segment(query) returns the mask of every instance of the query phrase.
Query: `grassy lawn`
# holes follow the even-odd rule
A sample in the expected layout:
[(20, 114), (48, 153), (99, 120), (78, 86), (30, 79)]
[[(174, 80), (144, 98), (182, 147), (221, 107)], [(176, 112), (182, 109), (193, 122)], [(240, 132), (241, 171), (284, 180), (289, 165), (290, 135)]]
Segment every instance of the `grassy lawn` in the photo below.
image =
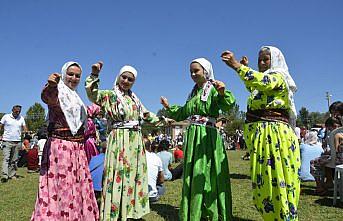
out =
[[(29, 220), (34, 206), (38, 183), (38, 174), (28, 174), (25, 169), (19, 168), (19, 175), (24, 176), (17, 180), (10, 181), (4, 184), (0, 184), (0, 221), (24, 221)], [(244, 161), (239, 158), (245, 153), (241, 151), (228, 151), (230, 168), (233, 203), (233, 213), (236, 220), (261, 220), (260, 216), (253, 206), (252, 201), (251, 189), (249, 171), (249, 161)], [(326, 197), (320, 197), (313, 194), (315, 184), (312, 182), (302, 183), (302, 191), (299, 206), (299, 212), (300, 220), (342, 220), (343, 208), (343, 204), (338, 202), (336, 208), (332, 204), (332, 194)], [(166, 182), (167, 191), (160, 201), (151, 205), (152, 212), (143, 218), (148, 221), (173, 220), (177, 220), (180, 200), (181, 198), (181, 188), (182, 184), (181, 180), (170, 182)], [(3, 158), (0, 157), (1, 163)]]

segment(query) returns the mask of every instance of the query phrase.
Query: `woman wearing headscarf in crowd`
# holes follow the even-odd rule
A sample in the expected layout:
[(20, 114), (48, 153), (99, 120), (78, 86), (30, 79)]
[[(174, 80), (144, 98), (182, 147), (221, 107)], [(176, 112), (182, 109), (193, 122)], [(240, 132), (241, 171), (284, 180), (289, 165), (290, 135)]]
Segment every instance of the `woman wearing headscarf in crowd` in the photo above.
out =
[(100, 219), (96, 200), (94, 195), (91, 176), (88, 168), (86, 155), (84, 149), (84, 127), (86, 123), (86, 112), (85, 107), (76, 90), (81, 78), (81, 66), (76, 62), (71, 61), (64, 64), (61, 71), (62, 77), (59, 73), (54, 73), (49, 76), (48, 81), (42, 92), (41, 97), (43, 102), (47, 104), (49, 109), (48, 116), (49, 123), (48, 130), (48, 139), (44, 147), (41, 165), (39, 183), (39, 188), (34, 211), (31, 220), (79, 220), (92, 221)]
[(185, 221), (197, 221), (202, 219), (211, 220), (232, 220), (232, 207), (230, 183), (228, 160), (222, 138), (215, 124), (220, 111), (229, 111), (235, 103), (235, 99), (231, 92), (225, 89), (225, 83), (215, 80), (211, 63), (202, 57), (191, 61), (190, 67), (191, 77), (195, 84), (184, 106), (170, 106), (166, 98), (161, 97), (161, 102), (167, 112), (167, 116), (177, 121), (188, 119), (191, 123), (184, 136), (184, 168), (182, 198), (180, 209), (180, 220)]
[(241, 63), (236, 60), (233, 53), (229, 51), (223, 52), (221, 56), (223, 61), (230, 67), (236, 71), (250, 93), (247, 104), (247, 109), (244, 133), (246, 144), (250, 151), (251, 168), (251, 172), (254, 204), (262, 216), (264, 220), (298, 220), (298, 204), (300, 192), (300, 182), (298, 174), (300, 166), (300, 152), (298, 139), (292, 127), (296, 119), (296, 113), (293, 96), (297, 88), (292, 78), (289, 73), (285, 59), (282, 53), (277, 47), (265, 46), (259, 51), (258, 64), (259, 72), (247, 67), (248, 61), (247, 57), (242, 58)]
[(319, 157), (320, 157), (323, 152), (323, 149), (318, 141), (317, 131), (310, 131), (305, 135), (304, 139), (304, 143), (301, 143), (300, 145), (301, 163), (301, 167), (299, 173), (299, 178), (303, 181), (315, 181), (315, 178), (311, 175), (310, 170), (311, 166), (310, 165), (311, 161)]
[(98, 155), (99, 153), (98, 149), (97, 148), (97, 138), (96, 127), (95, 122), (94, 124), (95, 119), (100, 112), (100, 108), (97, 104), (93, 104), (87, 107), (87, 117), (88, 115), (87, 124), (87, 128), (85, 132), (85, 141), (86, 139), (85, 146), (85, 150), (87, 158), (87, 162), (89, 163), (92, 157)]
[(86, 89), (89, 99), (100, 106), (108, 118), (108, 124), (112, 127), (107, 140), (103, 192), (100, 216), (102, 220), (126, 220), (127, 218), (138, 219), (150, 212), (148, 192), (147, 165), (141, 130), (141, 119), (152, 123), (157, 123), (159, 119), (153, 114), (147, 111), (138, 98), (131, 89), (137, 77), (137, 70), (131, 66), (123, 66), (117, 76), (112, 90), (99, 90), (99, 73), (102, 67), (102, 62), (93, 65), (92, 74), (86, 80)]

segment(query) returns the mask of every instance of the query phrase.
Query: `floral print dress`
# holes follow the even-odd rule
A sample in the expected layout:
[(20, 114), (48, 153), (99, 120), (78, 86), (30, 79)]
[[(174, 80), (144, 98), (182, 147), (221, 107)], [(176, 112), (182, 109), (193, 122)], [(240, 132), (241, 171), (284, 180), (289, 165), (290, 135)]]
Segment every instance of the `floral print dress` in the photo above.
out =
[[(148, 187), (147, 166), (141, 131), (138, 129), (127, 129), (117, 128), (110, 131), (107, 142), (107, 148), (105, 158), (105, 166), (102, 197), (100, 213), (101, 220), (107, 221), (124, 220), (128, 218), (138, 219), (150, 212), (148, 193)], [(123, 94), (123, 98), (122, 102), (126, 102), (124, 113), (121, 114), (118, 97), (114, 90), (99, 90), (99, 78), (90, 75), (86, 80), (86, 89), (89, 99), (100, 106), (108, 118), (109, 122), (128, 121), (135, 121), (140, 120), (141, 116), (140, 109), (134, 99), (127, 94)], [(153, 123), (159, 120), (154, 114), (150, 113), (149, 121)], [(143, 105), (141, 105), (142, 112), (145, 113), (147, 112)]]
[[(250, 152), (253, 195), (254, 204), (262, 216), (264, 220), (298, 220), (298, 215), (297, 211), (300, 192), (300, 182), (298, 174), (300, 167), (300, 150), (298, 140), (293, 130), (289, 124), (279, 121), (256, 121), (258, 122), (246, 123), (244, 129), (244, 135), (245, 141)], [(289, 111), (288, 91), (287, 86), (281, 74), (277, 73), (266, 74), (255, 71), (243, 65), (237, 71), (240, 77), (244, 82), (247, 88), (252, 93), (248, 99), (248, 109), (253, 110), (282, 109)]]

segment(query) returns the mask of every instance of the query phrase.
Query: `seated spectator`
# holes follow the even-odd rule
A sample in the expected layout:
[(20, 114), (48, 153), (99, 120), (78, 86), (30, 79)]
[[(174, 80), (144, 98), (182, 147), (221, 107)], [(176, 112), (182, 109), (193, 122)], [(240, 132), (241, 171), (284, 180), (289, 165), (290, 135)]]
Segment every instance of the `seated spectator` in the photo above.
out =
[(147, 138), (144, 138), (144, 142), (146, 151), (147, 169), (148, 173), (148, 188), (149, 194), (148, 192), (150, 202), (154, 202), (158, 201), (160, 197), (164, 194), (165, 190), (165, 188), (163, 184), (164, 182), (163, 168), (161, 159), (157, 156), (157, 154), (152, 151), (152, 146), (150, 142)]
[(100, 209), (101, 196), (102, 190), (102, 186), (104, 167), (105, 154), (106, 146), (106, 142), (103, 142), (100, 144), (101, 148), (99, 149), (103, 152), (101, 152), (97, 155), (92, 157), (89, 163), (89, 167), (91, 175), (93, 182), (93, 186), (95, 195), (99, 209)]
[(311, 160), (313, 160), (319, 157), (320, 157), (323, 152), (323, 150), (321, 146), (318, 142), (317, 136), (317, 132), (313, 131), (311, 131), (305, 135), (305, 142), (300, 145), (301, 161), (300, 175), (300, 179), (303, 181), (313, 181), (315, 180), (313, 176), (311, 175), (310, 170), (310, 164)]
[(170, 146), (169, 142), (166, 140), (161, 140), (158, 147), (158, 154), (157, 152), (158, 157), (162, 160), (164, 179), (166, 180), (170, 180), (172, 179), (172, 175), (169, 169), (170, 167), (171, 169), (172, 158), (172, 154), (168, 151)]
[(27, 152), (27, 165), (28, 173), (32, 173), (40, 171), (39, 170), (39, 164), (38, 149), (38, 145), (36, 144), (34, 144), (31, 149), (30, 148)]
[[(311, 173), (314, 177), (316, 181), (317, 188), (316, 189), (316, 193), (320, 195), (325, 195), (327, 192), (328, 188), (334, 187), (333, 186), (333, 173), (332, 168), (334, 168), (336, 164), (336, 162), (332, 162), (332, 158), (331, 153), (325, 150), (321, 157), (315, 159), (315, 160), (311, 161)], [(332, 131), (337, 128), (342, 126), (340, 120), (336, 119), (338, 118), (331, 117), (326, 120), (325, 125), (325, 126), (327, 130), (327, 139), (329, 139), (331, 131)], [(339, 155), (338, 158), (339, 160)], [(324, 176), (325, 173), (325, 178)]]
[(27, 165), (27, 154), (30, 149), (31, 145), (30, 144), (31, 136), (29, 135), (25, 135), (24, 138), (21, 149), (19, 150), (18, 157), (18, 161), (17, 166), (20, 167), (26, 167)]
[(157, 154), (160, 158), (162, 162), (164, 174), (164, 179), (167, 180), (173, 180), (178, 179), (182, 177), (183, 169), (183, 163), (179, 164), (176, 168), (172, 168), (171, 164), (172, 162), (172, 154), (169, 152), (168, 151), (170, 146), (168, 141), (166, 140), (162, 140), (159, 144), (158, 148), (158, 152)]
[(181, 141), (177, 143), (176, 148), (174, 151), (174, 156), (175, 162), (179, 162), (183, 161), (183, 152), (182, 148), (183, 142), (182, 143)]

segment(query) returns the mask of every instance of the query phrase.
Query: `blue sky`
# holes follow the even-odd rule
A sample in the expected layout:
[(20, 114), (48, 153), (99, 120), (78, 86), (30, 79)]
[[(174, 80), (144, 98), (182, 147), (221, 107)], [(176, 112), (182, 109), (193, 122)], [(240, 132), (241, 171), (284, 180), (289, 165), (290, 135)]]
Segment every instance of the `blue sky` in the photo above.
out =
[(85, 103), (89, 104), (83, 85), (92, 64), (99, 60), (105, 61), (101, 77), (101, 89), (110, 89), (121, 66), (128, 64), (133, 65), (138, 71), (138, 77), (133, 89), (148, 109), (155, 112), (162, 107), (159, 102), (160, 95), (166, 96), (172, 104), (183, 104), (193, 85), (189, 72), (189, 64), (192, 59), (204, 56), (212, 62), (216, 78), (224, 82), (234, 94), (241, 109), (245, 110), (248, 93), (236, 73), (227, 67), (220, 59), (221, 52), (227, 49), (232, 50), (238, 57), (245, 55), (249, 57), (251, 67), (257, 68), (257, 52), (262, 45), (272, 45), (278, 47), (283, 51), (291, 73), (299, 88), (295, 98), (297, 108), (304, 106), (311, 111), (327, 111), (326, 90), (332, 94), (332, 100), (343, 100), (342, 74), (341, 67), (343, 56), (343, 12), (343, 1), (298, 1), (294, 0), (282, 1), (207, 1), (201, 0), (193, 1), (127, 1), (96, 1), (34, 0), (28, 1), (2, 0), (0, 4), (0, 53), (1, 67), (0, 112), (9, 112), (14, 104), (23, 104), (23, 113), (36, 102), (42, 103), (40, 93), (50, 73), (59, 72), (63, 64), (69, 60), (77, 60), (83, 67), (83, 75), (78, 90)]

